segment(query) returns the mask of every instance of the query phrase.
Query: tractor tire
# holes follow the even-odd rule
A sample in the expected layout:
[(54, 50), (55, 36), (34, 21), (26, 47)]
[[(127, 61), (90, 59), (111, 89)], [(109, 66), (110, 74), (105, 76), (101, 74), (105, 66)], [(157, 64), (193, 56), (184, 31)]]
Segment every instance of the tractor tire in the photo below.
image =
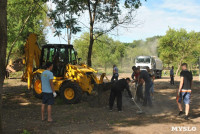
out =
[(41, 80), (41, 76), (38, 74), (34, 76), (33, 81), (33, 95), (37, 98), (42, 99), (42, 93)]
[(60, 88), (60, 95), (63, 100), (66, 104), (76, 104), (80, 102), (82, 97), (82, 91), (80, 87), (77, 83), (69, 81), (70, 82), (67, 82), (63, 83), (61, 87)]

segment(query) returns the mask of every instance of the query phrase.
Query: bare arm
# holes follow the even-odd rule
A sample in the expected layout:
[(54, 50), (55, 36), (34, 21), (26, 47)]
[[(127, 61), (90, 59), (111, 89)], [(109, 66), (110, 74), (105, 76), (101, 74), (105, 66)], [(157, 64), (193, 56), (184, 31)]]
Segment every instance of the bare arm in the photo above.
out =
[(55, 92), (54, 85), (53, 84), (53, 80), (48, 80), (50, 81), (50, 85), (53, 92)]
[(177, 92), (177, 95), (181, 90), (183, 86), (184, 78), (185, 77), (181, 77), (179, 88)]

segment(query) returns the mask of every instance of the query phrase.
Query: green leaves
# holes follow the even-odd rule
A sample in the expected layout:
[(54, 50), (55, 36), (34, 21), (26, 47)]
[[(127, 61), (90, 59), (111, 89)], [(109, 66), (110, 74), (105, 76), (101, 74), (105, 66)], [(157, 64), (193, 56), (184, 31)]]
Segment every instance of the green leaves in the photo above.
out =
[(171, 64), (176, 65), (180, 63), (178, 62), (186, 62), (192, 64), (194, 64), (198, 59), (198, 57), (194, 55), (198, 55), (198, 52), (196, 51), (200, 51), (199, 47), (198, 47), (200, 39), (198, 33), (193, 32), (193, 31), (188, 33), (185, 29), (181, 29), (177, 30), (169, 28), (169, 29), (166, 33), (166, 35), (161, 38), (159, 44), (159, 48), (160, 58), (167, 64)]
[(31, 14), (31, 15), (22, 32), (13, 49), (12, 56), (13, 58), (20, 57), (22, 56), (24, 49), (23, 50), (23, 45), (25, 44), (27, 37), (29, 34), (30, 33), (34, 33), (38, 35), (38, 44), (42, 44), (46, 42), (45, 38), (45, 34), (44, 30), (48, 24), (48, 22), (46, 14), (44, 10), (47, 10), (47, 6), (43, 2), (31, 0), (8, 0), (7, 12), (8, 12), (7, 18), (8, 20), (8, 44), (7, 51), (9, 51), (11, 46), (11, 45), (18, 35), (20, 30), (22, 27), (24, 23), (24, 22), (29, 15), (31, 10), (34, 9), (34, 10)]

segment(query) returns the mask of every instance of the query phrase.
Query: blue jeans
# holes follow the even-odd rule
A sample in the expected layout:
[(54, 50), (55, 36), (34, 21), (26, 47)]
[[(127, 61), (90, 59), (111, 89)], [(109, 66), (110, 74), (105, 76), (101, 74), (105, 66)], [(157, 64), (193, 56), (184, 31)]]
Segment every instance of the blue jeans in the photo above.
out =
[(152, 104), (152, 102), (150, 94), (150, 90), (152, 86), (153, 83), (151, 82), (147, 83), (145, 83), (145, 94), (144, 101), (143, 105), (147, 105), (147, 103), (150, 107)]
[(114, 73), (111, 79), (111, 81), (112, 83), (115, 79), (117, 82), (119, 75), (117, 72), (115, 75)]
[(153, 93), (154, 93), (154, 83), (153, 83), (150, 89), (150, 92)]

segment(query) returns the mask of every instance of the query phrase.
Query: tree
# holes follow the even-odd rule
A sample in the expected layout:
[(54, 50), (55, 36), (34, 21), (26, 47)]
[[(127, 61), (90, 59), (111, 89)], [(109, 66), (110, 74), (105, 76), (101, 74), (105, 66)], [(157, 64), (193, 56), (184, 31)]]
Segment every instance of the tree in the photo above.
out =
[(53, 0), (53, 3), (56, 5), (55, 10), (50, 10), (50, 13), (48, 15), (53, 21), (53, 25), (56, 30), (55, 32), (55, 36), (61, 36), (61, 30), (63, 29), (67, 29), (68, 44), (71, 44), (71, 38), (72, 34), (77, 34), (75, 33), (80, 32), (81, 28), (78, 25), (77, 18), (74, 16), (76, 15), (80, 16), (79, 11), (79, 6), (81, 5), (79, 1), (67, 0), (63, 0), (61, 1), (57, 0)]
[[(92, 62), (91, 62), (93, 46), (95, 40), (96, 40), (102, 35), (111, 31), (117, 27), (117, 26), (121, 26), (125, 27), (132, 22), (133, 22), (134, 17), (133, 12), (142, 5), (140, 0), (62, 0), (62, 5), (68, 5), (66, 6), (61, 6), (59, 3), (61, 2), (58, 0), (53, 0), (53, 2), (57, 5), (58, 5), (55, 11), (60, 11), (55, 13), (58, 14), (63, 14), (64, 11), (68, 9), (67, 6), (70, 7), (72, 6), (73, 8), (64, 13), (65, 14), (66, 13), (66, 15), (72, 13), (68, 11), (72, 11), (74, 14), (75, 12), (77, 16), (83, 15), (81, 14), (88, 13), (89, 15), (89, 26), (86, 25), (88, 24), (83, 24), (89, 28), (90, 38), (89, 46), (88, 51), (87, 62), (89, 66), (92, 66)], [(54, 16), (52, 16), (52, 19), (56, 20), (59, 25), (58, 28), (62, 28), (63, 27), (62, 23), (63, 17), (58, 19)], [(57, 10), (61, 8), (63, 9), (61, 10)], [(123, 9), (123, 14), (122, 12)]]
[(29, 34), (30, 33), (34, 33), (38, 35), (38, 44), (42, 44), (46, 43), (45, 36), (46, 35), (44, 29), (45, 31), (46, 26), (48, 26), (48, 21), (47, 16), (45, 10), (47, 10), (47, 6), (43, 2), (36, 0), (38, 1), (30, 0), (9, 0), (8, 3), (7, 13), (8, 13), (7, 17), (8, 21), (8, 43), (7, 54), (8, 52), (7, 60), (9, 60), (9, 58), (12, 54), (12, 57), (21, 57), (23, 53), (24, 49), (24, 44)]
[[(107, 68), (113, 66), (111, 65), (120, 63), (121, 59), (121, 57), (125, 56), (125, 47), (122, 43), (118, 41), (114, 41), (112, 38), (107, 35), (102, 35), (99, 39), (94, 41), (94, 45), (95, 44), (93, 49), (92, 62), (94, 63), (95, 67), (100, 67), (105, 69), (106, 72), (107, 70)], [(86, 33), (82, 34), (80, 39), (76, 39), (73, 44), (78, 53), (78, 56), (81, 57), (83, 62), (86, 63), (87, 61), (87, 57), (89, 42), (89, 33)]]
[(170, 64), (176, 65), (177, 68), (176, 75), (178, 74), (180, 67), (183, 62), (188, 62), (192, 61), (194, 53), (195, 52), (199, 49), (199, 44), (200, 39), (197, 33), (193, 32), (193, 31), (188, 33), (185, 29), (176, 30), (174, 29), (169, 28), (169, 29), (166, 33), (166, 35), (161, 38), (159, 44), (159, 53), (161, 58), (165, 63)]
[(2, 133), (2, 93), (4, 80), (5, 76), (5, 72), (6, 68), (5, 67), (6, 52), (7, 42), (7, 8), (6, 10), (7, 6), (7, 0), (1, 0), (0, 3), (0, 62), (1, 60), (0, 69), (0, 75), (1, 73), (0, 78), (0, 133)]

